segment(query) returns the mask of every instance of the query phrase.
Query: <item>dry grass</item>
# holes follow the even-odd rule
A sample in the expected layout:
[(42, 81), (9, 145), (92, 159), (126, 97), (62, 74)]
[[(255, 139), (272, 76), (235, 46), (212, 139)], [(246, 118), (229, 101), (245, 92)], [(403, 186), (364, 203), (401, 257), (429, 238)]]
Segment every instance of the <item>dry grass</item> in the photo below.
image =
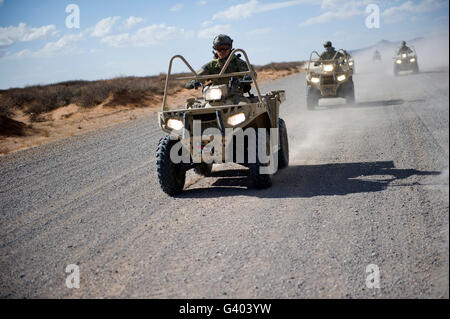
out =
[[(25, 113), (31, 116), (32, 121), (44, 121), (39, 115), (70, 104), (75, 104), (87, 108), (96, 106), (104, 102), (111, 97), (107, 106), (112, 106), (128, 104), (132, 104), (136, 106), (145, 105), (145, 101), (150, 99), (156, 95), (161, 95), (163, 91), (165, 76), (162, 74), (158, 76), (146, 77), (122, 77), (108, 80), (88, 81), (74, 81), (64, 82), (42, 86), (40, 85), (21, 88), (16, 88), (0, 91), (0, 115), (11, 116), (14, 110), (21, 110)], [(176, 92), (177, 90), (182, 88), (182, 83), (175, 83), (171, 90)]]
[(301, 61), (297, 61), (295, 62), (273, 62), (266, 65), (260, 66), (256, 66), (254, 67), (256, 72), (272, 70), (273, 71), (294, 71), (299, 72), (301, 67), (305, 64)]
[[(90, 81), (72, 81), (46, 85), (39, 85), (0, 91), (0, 156), (23, 149), (43, 144), (53, 140), (75, 135), (146, 116), (155, 112), (161, 104), (166, 75), (161, 74), (156, 76), (146, 77), (121, 77), (108, 80)], [(258, 76), (258, 81), (269, 81), (301, 71), (301, 62), (288, 62), (286, 63), (273, 63), (263, 66), (255, 66)], [(169, 89), (168, 102), (172, 102), (176, 105), (182, 105), (187, 98), (200, 93), (184, 89), (185, 81), (174, 82)], [(177, 77), (183, 74), (177, 74), (173, 77)]]
[[(137, 107), (146, 106), (160, 99), (163, 94), (166, 75), (161, 73), (160, 75), (143, 77), (121, 77), (105, 80), (90, 81), (76, 80), (47, 85), (39, 85), (22, 88), (14, 88), (7, 90), (0, 90), (0, 116), (12, 117), (15, 111), (19, 110), (29, 115), (32, 122), (40, 122), (49, 121), (41, 114), (72, 104), (87, 108), (91, 108), (103, 103), (108, 107), (127, 105)], [(255, 66), (256, 72), (267, 71), (283, 71), (298, 72), (302, 62), (282, 62), (280, 63), (272, 63), (262, 66)], [(172, 94), (183, 89), (185, 81), (172, 81), (168, 92)], [(177, 74), (173, 76), (179, 76), (187, 74)]]

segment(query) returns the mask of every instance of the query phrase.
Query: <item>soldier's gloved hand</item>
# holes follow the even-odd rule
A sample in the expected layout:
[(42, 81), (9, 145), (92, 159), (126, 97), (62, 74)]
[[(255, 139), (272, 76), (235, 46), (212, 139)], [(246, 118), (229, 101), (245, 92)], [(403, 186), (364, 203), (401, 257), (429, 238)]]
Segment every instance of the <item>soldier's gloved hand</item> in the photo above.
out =
[(247, 75), (243, 77), (243, 81), (246, 82), (253, 82), (253, 81), (250, 75)]
[(189, 82), (185, 85), (186, 90), (187, 89), (196, 89), (201, 86), (201, 83), (197, 81), (193, 80)]

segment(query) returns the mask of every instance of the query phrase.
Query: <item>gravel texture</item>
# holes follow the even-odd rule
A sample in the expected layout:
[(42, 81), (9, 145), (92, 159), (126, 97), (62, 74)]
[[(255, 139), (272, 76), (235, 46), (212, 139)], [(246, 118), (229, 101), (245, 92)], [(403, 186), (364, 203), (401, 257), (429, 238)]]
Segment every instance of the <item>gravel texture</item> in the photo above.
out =
[[(286, 89), (287, 101), (282, 104), (281, 115), (286, 121), (290, 147), (290, 166), (276, 174), (271, 189), (257, 190), (249, 187), (248, 170), (236, 165), (214, 165), (213, 177), (203, 178), (189, 172), (185, 192), (176, 198), (170, 198), (160, 190), (155, 171), (155, 153), (158, 140), (163, 136), (154, 116), (132, 121), (13, 154), (0, 158), (0, 298), (108, 298), (112, 297), (165, 298), (449, 298), (449, 191), (448, 187), (449, 133), (449, 73), (445, 70), (395, 77), (385, 74), (355, 74), (356, 105), (348, 106), (341, 99), (321, 100), (319, 109), (308, 111), (305, 104), (305, 81), (303, 73), (262, 85), (262, 90)], [(80, 289), (67, 289), (65, 268), (69, 263), (80, 266)], [(366, 266), (376, 264), (380, 271), (380, 289), (366, 287)]]

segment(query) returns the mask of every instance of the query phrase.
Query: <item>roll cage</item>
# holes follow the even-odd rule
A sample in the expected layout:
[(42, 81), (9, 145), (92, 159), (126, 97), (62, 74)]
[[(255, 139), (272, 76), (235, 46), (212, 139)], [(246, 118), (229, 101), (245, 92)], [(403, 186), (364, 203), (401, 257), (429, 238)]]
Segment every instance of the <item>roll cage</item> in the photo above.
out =
[[(256, 81), (256, 74), (250, 64), (248, 57), (246, 53), (243, 49), (234, 49), (230, 54), (219, 74), (209, 75), (200, 75), (196, 72), (182, 55), (176, 55), (171, 58), (169, 64), (168, 72), (166, 77), (163, 100), (162, 105), (162, 111), (166, 111), (166, 102), (168, 86), (171, 76), (172, 64), (175, 59), (180, 59), (186, 65), (193, 75), (191, 76), (178, 77), (174, 80), (198, 80), (202, 81), (206, 80), (222, 78), (226, 78), (236, 76), (250, 76), (255, 86), (257, 93), (258, 98), (260, 103), (265, 104), (263, 99), (261, 95), (259, 87)], [(243, 55), (249, 71), (236, 72), (230, 73), (225, 73), (234, 56), (237, 52), (241, 52)], [(270, 107), (267, 105), (268, 109)]]
[[(320, 59), (320, 55), (317, 51), (313, 51), (311, 52), (308, 64), (307, 72), (310, 72), (311, 64), (312, 63), (316, 64), (315, 63), (319, 62), (322, 64), (335, 64), (338, 59), (337, 57), (339, 53), (342, 53), (345, 63), (348, 64), (349, 59), (348, 54), (342, 49), (338, 49), (340, 50), (337, 50), (332, 59), (330, 59), (324, 60)], [(313, 54), (317, 55), (317, 59), (313, 59)]]

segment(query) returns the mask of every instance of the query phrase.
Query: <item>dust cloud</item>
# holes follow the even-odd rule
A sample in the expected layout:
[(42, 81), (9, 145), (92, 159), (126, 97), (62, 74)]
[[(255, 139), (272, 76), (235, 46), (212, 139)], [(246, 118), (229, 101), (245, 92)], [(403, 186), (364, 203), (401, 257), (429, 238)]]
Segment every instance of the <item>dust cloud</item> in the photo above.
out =
[[(412, 45), (415, 49), (418, 57), (419, 69), (422, 71), (437, 71), (449, 69), (449, 34), (443, 35), (435, 35), (425, 38), (419, 38), (411, 41), (407, 41), (407, 46)], [(396, 51), (400, 44), (401, 40), (397, 42), (381, 41), (376, 45), (368, 49), (363, 50), (359, 50), (354, 53), (356, 72), (366, 73), (369, 72), (382, 72), (388, 74), (393, 74), (393, 61)], [(374, 61), (373, 56), (376, 49), (380, 52), (382, 59), (381, 61)]]
[[(321, 99), (317, 108), (313, 111), (306, 110), (306, 100), (305, 83), (299, 83), (302, 87), (296, 105), (302, 109), (301, 116), (294, 114), (285, 116), (290, 138), (290, 150), (292, 162), (306, 162), (321, 153), (332, 158), (346, 145), (336, 145), (336, 141), (343, 140), (339, 135), (348, 134), (362, 137), (370, 130), (380, 125), (376, 122), (384, 119), (383, 114), (376, 111), (381, 106), (398, 106), (408, 102), (421, 99), (424, 93), (422, 87), (424, 79), (419, 74), (416, 81), (412, 77), (396, 78), (393, 73), (393, 58), (401, 40), (397, 42), (383, 41), (368, 49), (359, 50), (353, 54), (355, 61), (355, 72), (354, 77), (356, 101), (355, 105), (347, 105), (343, 98)], [(443, 35), (417, 39), (406, 43), (414, 46), (418, 57), (420, 73), (435, 72), (448, 72), (449, 64), (449, 35)], [(376, 49), (380, 52), (382, 57), (382, 61), (373, 61), (373, 54)], [(364, 108), (366, 112), (359, 112)], [(405, 83), (411, 82), (411, 86)], [(349, 133), (350, 128), (353, 132)]]

